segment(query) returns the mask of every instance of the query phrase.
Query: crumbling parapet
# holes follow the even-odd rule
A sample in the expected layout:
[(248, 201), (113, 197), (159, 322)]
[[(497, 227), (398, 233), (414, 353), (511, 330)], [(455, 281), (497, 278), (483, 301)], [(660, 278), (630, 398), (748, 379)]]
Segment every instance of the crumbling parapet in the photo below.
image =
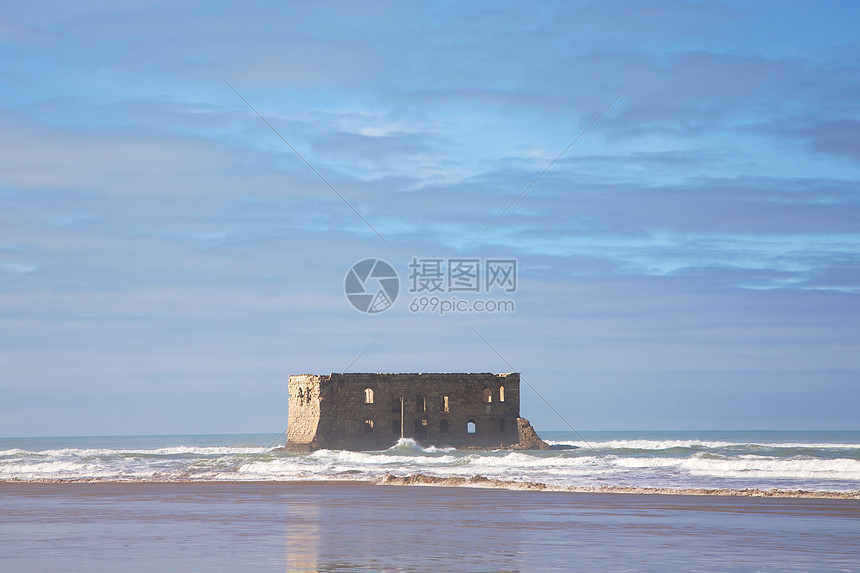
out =
[(510, 449), (531, 450), (543, 450), (550, 449), (550, 445), (540, 438), (527, 419), (523, 418), (518, 418), (517, 422), (518, 432), (518, 443)]

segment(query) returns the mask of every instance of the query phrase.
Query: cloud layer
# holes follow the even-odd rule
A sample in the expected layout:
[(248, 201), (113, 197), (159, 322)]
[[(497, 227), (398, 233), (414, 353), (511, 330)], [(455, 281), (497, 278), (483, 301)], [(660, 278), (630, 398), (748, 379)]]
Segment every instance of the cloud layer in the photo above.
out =
[[(853, 2), (811, 6), (784, 4), (664, 2), (562, 3), (326, 3), (213, 7), (190, 3), (31, 3), (0, 8), (0, 392), (0, 435), (279, 431), (286, 425), (286, 375), (344, 370), (384, 329), (390, 328), (351, 368), (355, 371), (503, 371), (509, 368), (471, 329), (470, 325), (580, 428), (855, 428), (857, 393), (858, 302), (860, 298), (860, 45), (850, 25), (860, 14)], [(343, 294), (343, 277), (355, 260), (383, 256), (406, 278), (411, 257), (515, 257), (520, 267), (516, 311), (507, 315), (439, 316), (409, 313), (407, 293), (391, 312), (371, 317), (352, 310)], [(524, 392), (523, 411), (539, 429), (564, 429), (537, 397)], [(293, 152), (224, 82), (229, 82), (298, 153)], [(527, 192), (475, 242), (479, 234), (526, 188)], [(630, 89), (590, 128), (586, 127), (629, 85)], [(583, 136), (529, 187), (579, 134)], [(393, 247), (379, 240), (354, 209)], [(343, 196), (343, 202), (302, 159)]]

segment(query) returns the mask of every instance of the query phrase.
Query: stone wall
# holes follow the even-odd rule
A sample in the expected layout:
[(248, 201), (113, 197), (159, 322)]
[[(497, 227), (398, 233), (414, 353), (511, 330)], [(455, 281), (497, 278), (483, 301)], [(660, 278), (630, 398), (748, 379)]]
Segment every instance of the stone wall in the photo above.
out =
[(289, 400), (287, 439), (287, 447), (294, 450), (305, 451), (312, 449), (312, 445), (317, 433), (318, 426), (320, 419), (320, 388), (321, 379), (326, 377), (311, 375), (291, 375), (288, 382)]
[(383, 374), (344, 373), (325, 376), (309, 375), (289, 376), (289, 417), (287, 448), (294, 450), (334, 449), (365, 450), (385, 449), (395, 444), (401, 436), (401, 423), (404, 437), (415, 439), (421, 445), (493, 448), (514, 446), (519, 443), (520, 431), (518, 427), (520, 379), (518, 373), (499, 374), (485, 373), (443, 373)]

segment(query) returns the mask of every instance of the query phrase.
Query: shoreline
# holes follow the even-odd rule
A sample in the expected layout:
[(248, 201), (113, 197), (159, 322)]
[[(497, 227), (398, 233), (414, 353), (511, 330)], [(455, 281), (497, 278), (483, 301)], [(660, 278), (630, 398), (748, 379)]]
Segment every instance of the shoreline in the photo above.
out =
[(377, 479), (312, 480), (131, 480), (94, 478), (48, 479), (22, 480), (18, 479), (0, 480), (0, 492), (7, 486), (50, 485), (73, 485), (82, 484), (116, 486), (178, 485), (201, 486), (222, 486), (231, 487), (240, 485), (273, 486), (324, 485), (338, 487), (358, 484), (363, 485), (406, 487), (433, 487), (453, 490), (464, 489), (478, 489), (583, 494), (602, 494), (648, 496), (681, 496), (804, 499), (860, 500), (860, 490), (844, 491), (832, 491), (761, 489), (673, 488), (630, 486), (556, 486), (535, 482), (521, 482), (493, 479), (478, 475), (469, 477), (449, 477), (443, 478), (421, 474), (401, 476), (388, 474)]
[(2, 570), (91, 572), (165, 570), (180, 573), (202, 571), (421, 571), (458, 572), (513, 571), (564, 571), (575, 568), (592, 571), (725, 571), (743, 573), (769, 565), (769, 570), (818, 571), (854, 570), (858, 557), (856, 529), (860, 520), (860, 500), (710, 495), (640, 495), (616, 491), (579, 493), (541, 490), (510, 490), (488, 487), (482, 482), (468, 486), (385, 487), (358, 480), (305, 482), (180, 482), (0, 483), (0, 538), (4, 539)]

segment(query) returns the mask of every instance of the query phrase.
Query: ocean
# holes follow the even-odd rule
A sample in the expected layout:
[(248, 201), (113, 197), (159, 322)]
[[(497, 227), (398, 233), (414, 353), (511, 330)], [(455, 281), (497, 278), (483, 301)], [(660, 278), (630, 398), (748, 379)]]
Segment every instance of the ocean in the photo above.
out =
[(273, 450), (283, 439), (273, 434), (0, 439), (0, 571), (133, 572), (162, 571), (397, 571), (436, 572), (651, 571), (806, 572), (857, 571), (860, 552), (860, 432), (583, 432), (584, 441), (571, 432), (540, 432), (552, 445), (576, 448), (534, 452), (471, 452), (419, 446), (408, 440), (381, 452), (319, 451), (304, 455)]
[(128, 482), (186, 482), (383, 481), (411, 477), (412, 483), (519, 488), (575, 489), (590, 488), (654, 488), (664, 490), (765, 490), (857, 493), (860, 489), (860, 431), (646, 431), (634, 432), (539, 432), (548, 443), (560, 449), (544, 451), (459, 451), (449, 448), (421, 447), (408, 439), (385, 451), (363, 452), (321, 450), (306, 455), (276, 451), (284, 437), (270, 434), (26, 438), (0, 438), (0, 481), (19, 482), (111, 481)]

